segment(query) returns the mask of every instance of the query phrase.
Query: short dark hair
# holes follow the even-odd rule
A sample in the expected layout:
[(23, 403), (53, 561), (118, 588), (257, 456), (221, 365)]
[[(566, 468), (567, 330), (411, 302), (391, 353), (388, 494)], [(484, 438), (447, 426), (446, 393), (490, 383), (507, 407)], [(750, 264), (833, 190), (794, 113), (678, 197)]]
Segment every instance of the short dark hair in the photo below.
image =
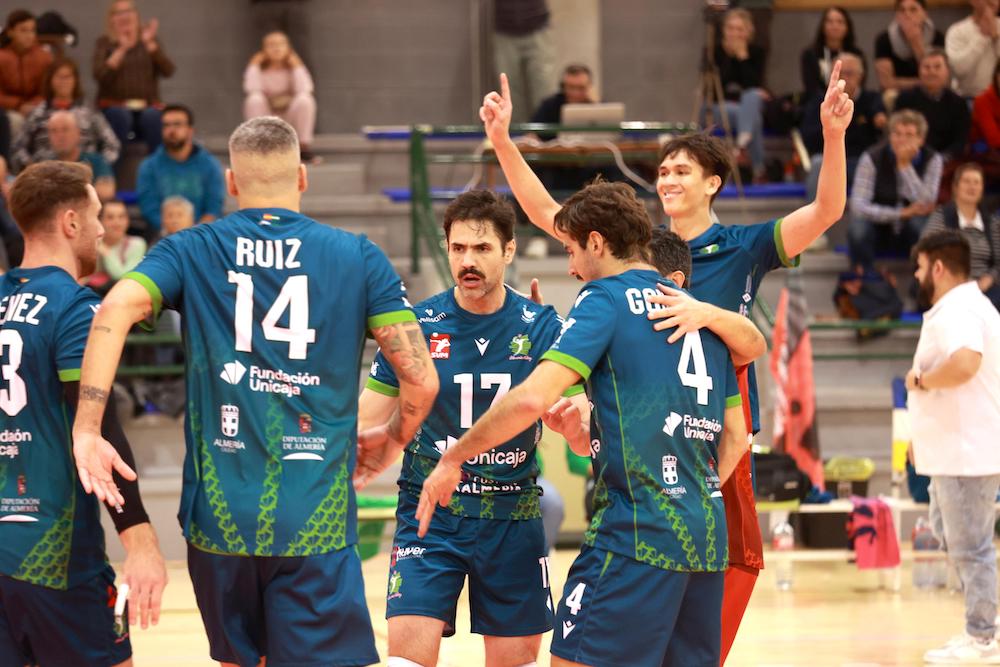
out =
[(52, 86), (52, 79), (57, 71), (64, 68), (68, 68), (72, 71), (74, 78), (74, 85), (72, 96), (75, 101), (80, 101), (84, 99), (84, 94), (80, 78), (79, 69), (75, 61), (67, 57), (56, 57), (44, 74), (42, 89), (43, 96), (47, 101), (51, 102), (54, 96), (54, 92)]
[(650, 261), (661, 275), (666, 276), (676, 271), (682, 272), (684, 276), (684, 287), (689, 287), (692, 268), (692, 260), (689, 246), (680, 236), (661, 225), (653, 227), (649, 249)]
[(8, 14), (4, 28), (4, 32), (10, 31), (18, 25), (30, 20), (35, 20), (35, 16), (30, 11), (23, 9), (15, 9)]
[(814, 40), (813, 47), (813, 52), (822, 55), (826, 46), (826, 41), (824, 29), (826, 19), (831, 12), (838, 12), (844, 19), (847, 27), (847, 31), (843, 40), (841, 48), (841, 52), (855, 53), (860, 51), (857, 46), (853, 20), (850, 14), (844, 7), (835, 5), (828, 7), (823, 11)]
[(581, 74), (585, 74), (592, 79), (593, 77), (591, 69), (587, 65), (580, 63), (573, 63), (566, 65), (563, 71), (563, 76)]
[(950, 70), (950, 62), (945, 50), (939, 47), (932, 47), (926, 50), (920, 60), (922, 62), (927, 59), (935, 57), (940, 57), (944, 59), (946, 65)]
[(957, 185), (963, 175), (968, 172), (972, 171), (977, 172), (985, 179), (983, 167), (979, 163), (973, 162), (966, 162), (961, 164), (955, 169), (952, 182), (953, 188)]
[(685, 152), (689, 157), (701, 167), (706, 176), (717, 176), (722, 180), (719, 189), (711, 198), (713, 202), (725, 185), (732, 169), (732, 159), (730, 150), (722, 139), (712, 136), (705, 132), (694, 132), (673, 137), (663, 144), (659, 152), (658, 165), (662, 163), (667, 157), (672, 157), (681, 152)]
[[(894, 0), (894, 10), (897, 10), (904, 1), (905, 0)], [(926, 10), (927, 6), (926, 0), (915, 0), (919, 5)]]
[(109, 205), (121, 205), (127, 209), (127, 206), (124, 201), (116, 197), (102, 202), (102, 206), (100, 216), (102, 219)]
[(637, 197), (633, 189), (628, 184), (607, 182), (598, 179), (568, 198), (555, 216), (554, 229), (566, 234), (581, 246), (586, 246), (590, 232), (595, 231), (603, 236), (613, 256), (620, 259), (646, 258), (651, 235), (651, 222), (645, 206)]
[(488, 221), (504, 246), (514, 239), (514, 228), (516, 217), (512, 205), (505, 199), (490, 190), (470, 190), (459, 195), (449, 204), (445, 212), (443, 226), (446, 238), (450, 238), (450, 233), (453, 223), (457, 221)]
[(930, 264), (939, 259), (948, 271), (959, 278), (967, 278), (971, 272), (970, 259), (970, 247), (968, 241), (958, 230), (947, 229), (928, 233), (919, 239), (912, 249), (911, 256), (915, 264), (920, 253), (927, 256)]
[(76, 206), (85, 206), (89, 201), (88, 187), (92, 181), (92, 172), (89, 166), (83, 163), (50, 160), (37, 163), (28, 167), (20, 173), (14, 182), (10, 192), (10, 211), (19, 229), (26, 235), (43, 228), (61, 208)]
[(189, 126), (194, 126), (194, 115), (191, 109), (185, 105), (174, 103), (172, 104), (168, 104), (161, 110), (161, 117), (171, 112), (180, 112), (185, 114)]

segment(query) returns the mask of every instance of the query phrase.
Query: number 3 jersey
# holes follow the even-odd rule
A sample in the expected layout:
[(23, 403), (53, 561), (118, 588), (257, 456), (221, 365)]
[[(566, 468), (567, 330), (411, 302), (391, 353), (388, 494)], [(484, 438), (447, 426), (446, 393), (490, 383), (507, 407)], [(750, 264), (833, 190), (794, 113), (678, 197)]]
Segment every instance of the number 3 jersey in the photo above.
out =
[(357, 380), (366, 329), (416, 319), (405, 300), (405, 288), (383, 253), (366, 238), (319, 224), (298, 213), (282, 209), (244, 209), (210, 224), (200, 225), (161, 240), (128, 277), (142, 284), (152, 297), (155, 318), (162, 304), (180, 311), (186, 359), (187, 401), (184, 483), (179, 516), (187, 540), (198, 549), (219, 553), (266, 556), (303, 556), (328, 552), (356, 543), (356, 506), (351, 479), (356, 453)]
[(0, 420), (0, 574), (58, 590), (76, 586), (95, 577), (105, 565), (104, 539), (96, 497), (86, 494), (78, 481), (72, 453), (71, 425), (74, 414), (65, 401), (63, 382), (79, 381), (83, 353), (93, 316), (100, 300), (90, 289), (79, 286), (71, 276), (58, 266), (27, 269), (14, 268), (0, 279)]
[(705, 329), (690, 333), (672, 345), (665, 342), (667, 333), (656, 332), (646, 315), (651, 307), (646, 298), (656, 292), (660, 275), (650, 270), (632, 270), (584, 285), (558, 339), (542, 358), (568, 367), (587, 379), (593, 408), (591, 419), (592, 454), (596, 474), (594, 518), (585, 536), (585, 543), (653, 566), (675, 571), (721, 571), (727, 567), (727, 539), (725, 515), (717, 470), (717, 450), (723, 433), (724, 415), (727, 407), (741, 404), (729, 351), (719, 337)]
[[(563, 321), (551, 306), (539, 306), (506, 287), (505, 303), (497, 312), (486, 315), (474, 314), (459, 307), (451, 288), (420, 303), (415, 308), (439, 376), (440, 389), (431, 412), (406, 450), (399, 482), (401, 488), (417, 495), (442, 454), (464, 434), (466, 430), (511, 388), (526, 379), (559, 333)], [(535, 448), (541, 433), (541, 422), (537, 423), (511, 440), (464, 463), (462, 477), (448, 509), (457, 515), (495, 519), (529, 519), (540, 517)], [(366, 388), (390, 396), (399, 396), (399, 381), (380, 351), (373, 362)], [(569, 390), (566, 395), (583, 392), (582, 385)]]

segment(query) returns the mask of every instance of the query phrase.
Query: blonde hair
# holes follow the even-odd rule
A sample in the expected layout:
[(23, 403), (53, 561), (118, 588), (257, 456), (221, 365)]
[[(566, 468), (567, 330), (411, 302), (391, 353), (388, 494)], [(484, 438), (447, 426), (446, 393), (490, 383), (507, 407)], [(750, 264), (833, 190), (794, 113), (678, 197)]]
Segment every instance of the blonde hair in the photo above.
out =
[(915, 127), (919, 136), (923, 139), (926, 138), (928, 127), (927, 121), (923, 114), (918, 111), (907, 109), (893, 112), (889, 118), (888, 124), (888, 128), (891, 133), (897, 125), (910, 125)]
[(729, 9), (725, 14), (724, 17), (723, 25), (733, 17), (738, 18), (743, 21), (748, 31), (748, 38), (753, 39), (755, 32), (755, 28), (752, 16), (749, 11), (743, 8), (737, 7)]

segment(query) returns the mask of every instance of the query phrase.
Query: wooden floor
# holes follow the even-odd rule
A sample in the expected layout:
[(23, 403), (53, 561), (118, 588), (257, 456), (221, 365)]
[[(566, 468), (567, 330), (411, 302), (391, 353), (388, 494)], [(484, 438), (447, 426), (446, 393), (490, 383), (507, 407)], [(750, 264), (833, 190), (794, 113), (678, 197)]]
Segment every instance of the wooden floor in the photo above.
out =
[[(902, 575), (903, 586), (899, 594), (877, 589), (878, 579), (873, 573), (861, 573), (848, 563), (807, 561), (795, 562), (793, 590), (780, 592), (767, 572), (760, 579), (727, 667), (841, 666), (862, 667), (897, 665), (920, 665), (924, 650), (940, 645), (963, 628), (962, 597), (942, 591), (930, 593), (915, 590), (909, 585), (910, 571), (905, 560)], [(165, 594), (163, 615), (158, 627), (145, 631), (134, 629), (132, 636), (136, 666), (167, 665), (174, 667), (195, 667), (212, 665), (186, 569), (180, 562), (170, 566), (170, 583)], [(463, 667), (483, 664), (482, 639), (468, 634), (469, 620), (467, 597), (459, 604), (458, 635), (442, 642), (440, 666)], [(386, 644), (385, 598), (388, 558), (385, 552), (364, 563), (367, 597), (373, 620), (379, 653), (384, 660)], [(575, 550), (554, 553), (550, 569), (553, 580), (553, 593), (557, 600)], [(549, 666), (546, 636), (538, 665)]]

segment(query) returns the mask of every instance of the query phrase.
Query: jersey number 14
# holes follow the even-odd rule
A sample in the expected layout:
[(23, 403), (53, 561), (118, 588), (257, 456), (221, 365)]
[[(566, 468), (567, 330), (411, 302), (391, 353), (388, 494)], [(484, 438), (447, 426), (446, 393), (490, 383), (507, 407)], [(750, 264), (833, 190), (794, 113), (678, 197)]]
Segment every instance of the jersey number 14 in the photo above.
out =
[[(308, 275), (297, 275), (288, 278), (261, 323), (264, 336), (268, 341), (288, 342), (288, 359), (303, 360), (307, 358), (307, 345), (315, 342), (316, 330), (309, 327)], [(228, 282), (237, 286), (234, 318), (235, 350), (243, 352), (252, 352), (254, 288), (252, 275), (229, 270), (228, 275)], [(278, 321), (288, 310), (288, 327), (279, 326)]]

